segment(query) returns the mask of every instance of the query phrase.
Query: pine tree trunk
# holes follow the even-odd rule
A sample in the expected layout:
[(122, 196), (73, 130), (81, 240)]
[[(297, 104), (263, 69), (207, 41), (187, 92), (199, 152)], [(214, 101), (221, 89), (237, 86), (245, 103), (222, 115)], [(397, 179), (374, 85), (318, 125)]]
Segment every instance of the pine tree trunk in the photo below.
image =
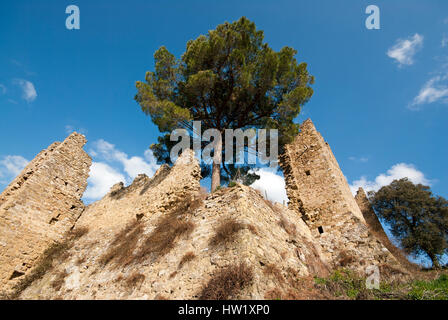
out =
[(215, 146), (213, 160), (212, 171), (211, 192), (214, 192), (220, 185), (221, 168), (222, 156), (222, 139), (218, 139), (218, 140)]
[(433, 265), (433, 269), (440, 269), (440, 265), (438, 259), (434, 254), (428, 253), (428, 257), (429, 256), (431, 260)]

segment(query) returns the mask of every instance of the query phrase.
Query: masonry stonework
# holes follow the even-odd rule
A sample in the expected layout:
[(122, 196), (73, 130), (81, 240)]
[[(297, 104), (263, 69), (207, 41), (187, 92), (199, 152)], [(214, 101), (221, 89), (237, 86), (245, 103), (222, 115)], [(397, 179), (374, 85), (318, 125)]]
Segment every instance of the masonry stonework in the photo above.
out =
[(82, 135), (73, 133), (61, 143), (54, 143), (37, 155), (0, 195), (0, 291), (8, 290), (18, 281), (19, 281), (33, 268), (36, 261), (52, 242), (61, 240), (67, 231), (72, 228), (84, 209), (84, 203), (80, 200), (87, 185), (87, 181), (91, 159), (82, 149), (87, 139)]
[[(289, 203), (288, 207), (271, 203), (255, 190), (239, 184), (207, 194), (200, 189), (201, 172), (199, 163), (191, 150), (185, 151), (172, 167), (162, 165), (152, 178), (141, 173), (128, 187), (119, 182), (100, 200), (85, 207), (80, 199), (86, 188), (91, 158), (82, 150), (86, 141), (84, 136), (74, 133), (61, 143), (55, 143), (38, 155), (6, 189), (0, 196), (0, 296), (33, 272), (36, 262), (53, 242), (62, 242), (68, 230), (84, 230), (83, 235), (62, 255), (55, 257), (48, 269), (18, 294), (20, 299), (156, 299), (164, 297), (175, 299), (195, 299), (199, 297), (204, 284), (226, 267), (243, 262), (252, 268), (254, 282), (235, 297), (245, 299), (275, 299), (293, 294), (295, 298), (309, 298), (309, 290), (297, 285), (302, 278), (325, 277), (334, 269), (342, 266), (364, 273), (369, 265), (400, 267), (401, 261), (388, 240), (364, 193), (359, 192), (355, 200), (332, 152), (311, 121), (307, 120), (302, 124), (300, 132), (292, 144), (287, 145), (280, 161), (284, 173)], [(219, 226), (231, 219), (238, 227), (229, 241), (216, 246), (213, 240), (219, 233)], [(151, 253), (155, 242), (163, 238), (170, 240), (161, 256)], [(166, 218), (187, 222), (189, 233), (176, 233), (176, 220), (172, 220), (167, 229)], [(127, 282), (140, 278), (138, 285), (128, 287)], [(183, 266), (182, 261), (187, 254), (193, 259)]]
[(285, 151), (279, 160), (284, 173), (287, 192), (290, 207), (295, 210), (308, 225), (312, 234), (322, 247), (327, 259), (332, 262), (333, 266), (349, 266), (361, 270), (368, 265), (386, 263), (397, 265), (396, 261), (387, 248), (382, 245), (379, 240), (375, 238), (368, 228), (362, 212), (352, 195), (346, 180), (328, 144), (317, 131), (311, 120), (306, 120), (301, 126), (299, 134), (293, 142), (285, 147)]
[[(158, 299), (163, 296), (172, 299), (198, 299), (203, 286), (218, 272), (229, 266), (243, 262), (252, 268), (254, 282), (238, 294), (237, 299), (274, 299), (293, 292), (300, 298), (306, 298), (309, 292), (301, 293), (300, 287), (295, 287), (296, 277), (328, 276), (328, 268), (318, 244), (315, 244), (307, 226), (295, 213), (284, 206), (272, 204), (254, 189), (240, 184), (208, 194), (200, 193), (203, 199), (200, 205), (182, 213), (193, 227), (191, 233), (174, 237), (172, 245), (162, 256), (149, 255), (143, 261), (131, 257), (154, 245), (146, 240), (156, 233), (163, 218), (170, 215), (169, 204), (183, 204), (191, 195), (199, 192), (200, 166), (192, 151), (187, 149), (172, 167), (162, 166), (151, 179), (142, 174), (128, 187), (118, 184), (102, 199), (90, 205), (76, 223), (75, 228), (88, 228), (88, 232), (77, 241), (75, 246), (63, 257), (39, 280), (22, 292), (21, 299), (53, 299), (58, 296), (67, 299)], [(137, 223), (141, 230), (134, 244), (126, 248), (127, 262), (121, 262), (118, 258), (104, 265), (102, 258), (114, 247), (114, 243), (124, 238), (127, 244), (132, 244), (132, 237), (124, 237), (123, 230)], [(218, 244), (212, 244), (218, 228), (228, 218), (243, 226), (233, 234), (234, 240)], [(62, 274), (66, 275), (61, 287), (56, 289), (50, 284)], [(126, 283), (138, 274), (142, 281), (130, 287)], [(186, 253), (193, 255), (193, 259), (179, 267)], [(170, 239), (170, 231), (163, 234)]]

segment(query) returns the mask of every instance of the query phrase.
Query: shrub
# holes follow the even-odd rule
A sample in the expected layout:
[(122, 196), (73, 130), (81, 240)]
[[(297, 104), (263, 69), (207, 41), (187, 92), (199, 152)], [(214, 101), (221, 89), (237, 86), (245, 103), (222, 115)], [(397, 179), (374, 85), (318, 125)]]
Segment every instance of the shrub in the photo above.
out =
[(280, 269), (279, 269), (273, 264), (267, 264), (264, 269), (263, 272), (265, 275), (271, 276), (277, 280), (280, 284), (284, 283), (284, 278), (282, 274)]
[(258, 231), (256, 227), (250, 224), (249, 224), (246, 226), (249, 231), (253, 233), (251, 234), (258, 235), (259, 235)]
[(188, 263), (188, 262), (193, 260), (196, 256), (193, 252), (190, 251), (185, 254), (180, 261), (178, 267), (178, 269), (180, 269), (182, 268), (184, 264)]
[(143, 283), (145, 279), (145, 275), (142, 274), (137, 272), (133, 272), (125, 281), (126, 287), (130, 289), (133, 289), (137, 287), (137, 286), (140, 287), (142, 283)]
[(265, 203), (274, 213), (281, 214), (281, 209), (277, 206), (271, 201), (267, 199), (263, 198), (263, 196), (259, 193)]
[(191, 214), (201, 206), (206, 195), (202, 193), (186, 197), (184, 201), (180, 203), (176, 203), (174, 207), (166, 214), (160, 217), (156, 224), (156, 227), (144, 241), (141, 247), (134, 257), (137, 261), (141, 261), (149, 256), (155, 260), (165, 255), (173, 249), (178, 239), (190, 235), (193, 231), (195, 227), (194, 223), (189, 220)]
[(174, 248), (177, 238), (191, 234), (195, 226), (192, 222), (186, 221), (184, 217), (180, 217), (174, 214), (169, 214), (161, 218), (157, 226), (145, 240), (142, 246), (136, 254), (135, 257), (139, 262), (152, 255), (153, 260), (165, 255)]
[(283, 296), (283, 292), (277, 288), (275, 288), (266, 292), (264, 298), (267, 300), (282, 300)]
[(279, 222), (278, 220), (278, 225), (284, 229), (290, 236), (295, 236), (296, 234), (296, 226), (292, 223), (287, 220), (284, 216), (281, 216)]
[(231, 218), (227, 218), (220, 223), (216, 230), (215, 234), (210, 241), (210, 245), (216, 246), (234, 241), (237, 233), (241, 230), (245, 229), (245, 225)]
[(252, 284), (253, 280), (253, 273), (252, 269), (242, 262), (238, 265), (231, 265), (215, 273), (206, 285), (202, 288), (200, 295), (200, 300), (227, 300), (233, 298), (244, 288)]
[(55, 279), (51, 282), (51, 286), (55, 291), (59, 291), (64, 283), (65, 283), (65, 278), (66, 278), (68, 274), (65, 269), (64, 271), (59, 271), (56, 275)]
[(129, 264), (135, 261), (141, 261), (145, 259), (149, 256), (153, 259), (157, 259), (165, 255), (174, 248), (177, 240), (181, 237), (190, 235), (194, 229), (195, 225), (189, 220), (190, 214), (196, 210), (201, 206), (206, 195), (201, 193), (197, 195), (190, 195), (190, 197), (186, 197), (184, 201), (176, 203), (164, 214), (159, 218), (153, 231), (144, 239), (142, 244), (135, 253), (137, 245), (143, 234), (144, 228), (143, 222), (138, 219), (130, 224), (117, 235), (106, 253), (100, 260), (104, 266), (113, 260), (117, 261), (116, 266)]
[(106, 265), (115, 260), (116, 263), (121, 265), (129, 263), (132, 259), (133, 252), (137, 245), (138, 241), (143, 233), (144, 229), (142, 224), (139, 220), (135, 220), (127, 225), (124, 229), (117, 234), (104, 255), (99, 259), (99, 264)]
[(237, 184), (236, 182), (232, 181), (231, 180), (228, 184), (228, 187), (231, 188), (235, 187)]
[(343, 251), (339, 254), (338, 259), (339, 259), (338, 262), (339, 266), (344, 267), (348, 265), (353, 262), (354, 262), (354, 260), (353, 256), (349, 255), (346, 251)]

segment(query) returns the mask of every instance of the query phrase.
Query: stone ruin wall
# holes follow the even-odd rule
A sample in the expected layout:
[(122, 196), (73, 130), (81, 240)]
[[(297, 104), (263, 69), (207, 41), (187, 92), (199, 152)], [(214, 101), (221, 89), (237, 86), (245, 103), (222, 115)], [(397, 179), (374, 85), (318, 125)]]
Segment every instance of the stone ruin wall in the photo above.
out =
[(81, 198), (86, 188), (91, 159), (82, 149), (87, 139), (82, 135), (73, 133), (61, 143), (57, 142), (51, 145), (28, 164), (18, 177), (13, 180), (0, 196), (0, 291), (8, 290), (31, 270), (37, 260), (51, 243), (62, 239), (64, 235), (74, 224), (84, 209), (84, 205)]
[[(125, 188), (122, 184), (116, 184), (104, 199), (84, 208), (81, 198), (86, 188), (91, 158), (82, 150), (86, 140), (84, 136), (74, 133), (61, 143), (55, 143), (39, 154), (5, 190), (0, 196), (0, 292), (9, 289), (32, 269), (36, 261), (50, 244), (63, 238), (66, 232), (75, 225), (95, 227), (96, 232), (91, 234), (108, 236), (120, 230), (125, 222), (134, 219), (151, 219), (151, 212), (164, 212), (171, 206), (199, 189), (200, 169), (192, 160), (173, 168), (162, 166), (152, 179), (141, 174), (131, 186)], [(400, 266), (391, 253), (388, 244), (383, 245), (374, 235), (378, 227), (372, 220), (372, 216), (361, 204), (359, 196), (357, 204), (350, 191), (347, 182), (330, 148), (315, 128), (311, 121), (307, 120), (302, 124), (300, 133), (293, 143), (287, 146), (280, 160), (284, 173), (290, 209), (299, 214), (310, 230), (314, 245), (322, 248), (322, 261), (331, 262), (334, 268), (340, 266), (341, 260), (345, 260), (344, 264), (354, 269), (364, 270), (367, 265), (384, 263)], [(164, 188), (158, 185), (163, 181)], [(185, 157), (191, 160), (192, 155)]]
[(360, 270), (371, 264), (378, 264), (387, 263), (395, 266), (397, 262), (391, 254), (369, 230), (363, 215), (351, 193), (347, 182), (329, 146), (315, 128), (311, 120), (306, 120), (301, 126), (301, 131), (294, 141), (286, 147), (284, 153), (279, 160), (284, 173), (287, 192), (290, 207), (300, 214), (309, 227), (313, 235), (321, 245), (328, 261), (332, 261), (334, 267), (348, 265)]
[(300, 133), (293, 143), (287, 146), (284, 154), (281, 159), (282, 168), (284, 169), (288, 196), (292, 205), (302, 213), (302, 217), (310, 227), (314, 235), (319, 235), (318, 228), (323, 224), (330, 226), (333, 219), (332, 216), (344, 212), (350, 212), (361, 221), (365, 222), (362, 214), (356, 202), (351, 193), (346, 180), (330, 148), (319, 133), (316, 130), (311, 120), (307, 120), (302, 124)]
[[(88, 206), (76, 223), (75, 229), (89, 229), (67, 253), (66, 257), (57, 260), (54, 267), (21, 294), (20, 299), (53, 299), (58, 296), (67, 299), (158, 299), (162, 296), (172, 299), (198, 299), (203, 286), (210, 281), (219, 270), (243, 262), (252, 267), (254, 280), (252, 285), (239, 293), (236, 299), (279, 299), (286, 294), (304, 294), (303, 299), (311, 293), (302, 293), (302, 285), (296, 286), (297, 277), (328, 276), (328, 267), (306, 224), (294, 212), (281, 205), (275, 205), (264, 199), (260, 193), (249, 187), (238, 184), (231, 188), (224, 188), (213, 193), (197, 194), (200, 180), (200, 166), (192, 151), (187, 149), (172, 167), (161, 166), (152, 178), (140, 174), (128, 188), (118, 182), (102, 199)], [(175, 236), (170, 248), (161, 255), (150, 253), (141, 261), (138, 257), (139, 253), (158, 244), (147, 240), (160, 231), (161, 222), (173, 214), (170, 204), (183, 208), (176, 218), (185, 217), (192, 227), (191, 232)], [(218, 228), (227, 218), (238, 222), (243, 228), (234, 234), (234, 239), (228, 242), (213, 244)], [(126, 248), (124, 261), (123, 252), (114, 251), (117, 256), (105, 265), (102, 259), (118, 245)], [(191, 208), (185, 209), (189, 197), (194, 193), (202, 200)], [(64, 282), (57, 290), (50, 284), (61, 275), (65, 274)], [(142, 279), (131, 288), (126, 284), (128, 279), (135, 279), (135, 275), (141, 275)], [(193, 260), (180, 265), (187, 252), (194, 255)], [(172, 233), (164, 230), (164, 237), (171, 238)], [(128, 229), (128, 226), (139, 226), (135, 229)], [(269, 272), (275, 266), (276, 273)], [(126, 237), (122, 230), (128, 230)]]

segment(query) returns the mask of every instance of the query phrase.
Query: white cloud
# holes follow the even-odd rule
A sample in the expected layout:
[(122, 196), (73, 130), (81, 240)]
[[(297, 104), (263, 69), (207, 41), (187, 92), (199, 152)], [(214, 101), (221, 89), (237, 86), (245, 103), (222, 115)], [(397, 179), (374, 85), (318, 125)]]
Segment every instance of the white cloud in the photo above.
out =
[(444, 34), (441, 42), (442, 49), (443, 48), (445, 47), (448, 46), (448, 37), (445, 35)]
[(398, 39), (395, 44), (387, 51), (387, 55), (391, 58), (396, 60), (400, 66), (407, 65), (412, 65), (414, 62), (413, 58), (416, 52), (423, 47), (423, 41), (424, 37), (416, 33), (415, 35), (407, 39)]
[(156, 160), (149, 149), (144, 154), (145, 158), (134, 156), (130, 157), (125, 153), (116, 149), (114, 145), (102, 139), (100, 139), (94, 143), (94, 149), (90, 152), (94, 156), (99, 157), (109, 162), (117, 162), (122, 165), (124, 170), (128, 176), (132, 179), (138, 175), (143, 173), (151, 177), (159, 167), (156, 162)]
[(285, 182), (283, 177), (279, 175), (275, 174), (275, 173), (268, 169), (263, 168), (256, 170), (256, 174), (260, 175), (260, 179), (256, 180), (251, 186), (253, 188), (262, 192), (263, 196), (267, 193), (267, 198), (272, 201), (281, 203), (285, 202), (285, 205), (288, 201), (285, 186)]
[(91, 166), (88, 181), (88, 186), (84, 194), (84, 198), (91, 200), (99, 199), (109, 192), (110, 188), (115, 184), (119, 182), (126, 182), (124, 175), (119, 172), (108, 165), (104, 163), (97, 162), (93, 162)]
[(5, 173), (5, 171), (10, 174), (15, 176), (19, 174), (25, 167), (28, 163), (29, 161), (23, 157), (21, 156), (13, 155), (9, 155), (2, 158), (4, 159), (0, 161), (0, 165), (2, 168), (3, 173)]
[(6, 86), (2, 84), (0, 84), (0, 95), (2, 95), (6, 93), (7, 91)]
[(350, 184), (350, 189), (354, 195), (360, 186), (366, 191), (378, 191), (382, 187), (390, 184), (394, 180), (403, 178), (407, 178), (415, 184), (419, 184), (430, 185), (431, 181), (427, 179), (423, 173), (417, 169), (414, 165), (410, 164), (402, 163), (398, 163), (390, 168), (387, 173), (383, 173), (377, 176), (373, 181), (369, 180), (364, 176)]
[(446, 103), (448, 100), (448, 75), (437, 75), (432, 78), (425, 83), (418, 94), (413, 101), (409, 106), (410, 109), (418, 109), (418, 105), (419, 106), (423, 104), (427, 104), (439, 101)]
[(2, 179), (1, 184), (7, 184), (15, 178), (26, 166), (30, 162), (22, 156), (14, 155), (8, 155), (3, 157), (0, 161), (0, 176)]
[(356, 157), (353, 156), (349, 157), (349, 160), (356, 162), (366, 163), (369, 160), (368, 157)]
[(15, 79), (14, 82), (16, 84), (22, 89), (22, 97), (25, 101), (30, 102), (34, 101), (37, 97), (37, 93), (33, 83), (27, 80), (21, 79)]
[(90, 176), (88, 180), (88, 187), (84, 196), (86, 199), (93, 200), (99, 199), (109, 192), (110, 187), (120, 181), (126, 184), (131, 183), (134, 178), (139, 174), (145, 174), (151, 178), (159, 167), (158, 166), (151, 150), (146, 150), (143, 157), (135, 156), (130, 157), (125, 153), (119, 150), (112, 144), (102, 139), (93, 142), (93, 147), (88, 153), (97, 160), (92, 164)]
[(75, 128), (75, 127), (71, 125), (67, 125), (66, 124), (65, 129), (66, 134), (70, 134), (74, 132), (75, 131), (84, 135), (86, 135), (88, 131), (87, 129), (81, 128)]

